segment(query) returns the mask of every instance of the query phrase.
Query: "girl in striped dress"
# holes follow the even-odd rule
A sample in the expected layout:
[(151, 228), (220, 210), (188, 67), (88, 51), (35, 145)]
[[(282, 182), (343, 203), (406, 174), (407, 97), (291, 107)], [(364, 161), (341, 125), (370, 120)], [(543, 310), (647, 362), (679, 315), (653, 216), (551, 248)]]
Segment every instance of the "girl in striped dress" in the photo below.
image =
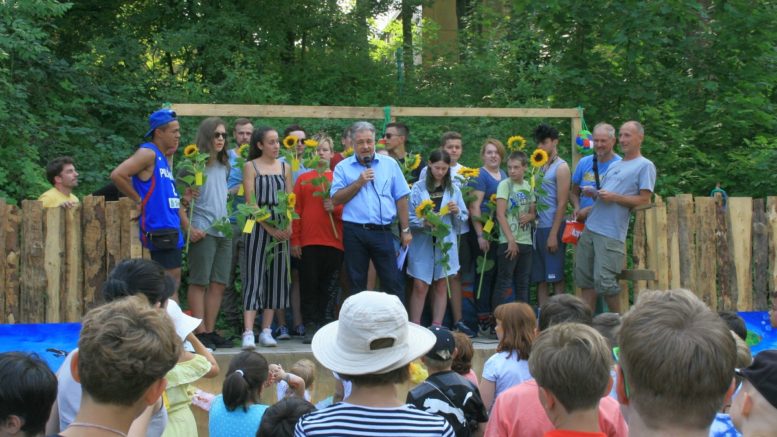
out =
[[(290, 304), (290, 285), (287, 279), (285, 251), (289, 250), (289, 239), (291, 235), (291, 226), (287, 229), (278, 229), (263, 221), (255, 225), (251, 233), (246, 238), (244, 249), (246, 253), (246, 265), (245, 282), (243, 286), (244, 308), (244, 328), (242, 348), (256, 348), (253, 327), (258, 309), (262, 310), (261, 332), (259, 338), (261, 346), (277, 346), (270, 329), (275, 310), (288, 308)], [(279, 136), (276, 130), (263, 126), (252, 133), (249, 160), (243, 169), (243, 181), (246, 203), (255, 201), (258, 206), (266, 206), (269, 210), (278, 203), (277, 194), (281, 189), (291, 193), (292, 188), (290, 167), (278, 159), (280, 148)], [(274, 240), (284, 242), (275, 247), (273, 259), (267, 263), (266, 247)], [(276, 219), (274, 213), (272, 219)]]

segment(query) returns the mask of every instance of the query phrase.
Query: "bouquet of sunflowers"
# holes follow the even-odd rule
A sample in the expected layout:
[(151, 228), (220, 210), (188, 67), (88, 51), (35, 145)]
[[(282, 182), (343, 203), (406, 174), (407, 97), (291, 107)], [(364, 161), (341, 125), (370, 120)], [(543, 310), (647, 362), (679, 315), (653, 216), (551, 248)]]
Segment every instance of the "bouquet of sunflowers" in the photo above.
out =
[[(183, 160), (178, 165), (182, 175), (177, 180), (185, 186), (185, 188), (200, 187), (204, 184), (206, 177), (204, 173), (210, 156), (209, 154), (200, 153), (196, 144), (190, 144), (184, 148)], [(191, 223), (196, 199), (192, 198), (189, 208), (189, 223)], [(188, 254), (191, 230), (187, 230), (186, 245), (185, 250)]]
[[(425, 232), (432, 237), (434, 250), (440, 254), (439, 261), (435, 260), (442, 267), (444, 275), (450, 268), (450, 258), (449, 253), (453, 243), (444, 240), (449, 235), (451, 230), (450, 225), (443, 222), (442, 218), (449, 213), (447, 205), (442, 206), (438, 214), (434, 212), (435, 203), (429, 199), (425, 199), (416, 207), (415, 212), (416, 216), (430, 225)], [(446, 273), (445, 277), (449, 298), (451, 294), (448, 275)]]

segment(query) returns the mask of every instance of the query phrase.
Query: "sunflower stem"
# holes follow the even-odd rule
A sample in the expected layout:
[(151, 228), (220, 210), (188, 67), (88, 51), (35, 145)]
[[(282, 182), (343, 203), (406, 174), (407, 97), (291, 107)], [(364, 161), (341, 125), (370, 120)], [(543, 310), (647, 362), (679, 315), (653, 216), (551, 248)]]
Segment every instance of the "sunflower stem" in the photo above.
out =
[(192, 198), (191, 202), (190, 203), (189, 216), (188, 218), (189, 222), (187, 231), (187, 235), (185, 251), (188, 255), (188, 253), (190, 242), (190, 238), (192, 226), (192, 220), (195, 203), (196, 198)]

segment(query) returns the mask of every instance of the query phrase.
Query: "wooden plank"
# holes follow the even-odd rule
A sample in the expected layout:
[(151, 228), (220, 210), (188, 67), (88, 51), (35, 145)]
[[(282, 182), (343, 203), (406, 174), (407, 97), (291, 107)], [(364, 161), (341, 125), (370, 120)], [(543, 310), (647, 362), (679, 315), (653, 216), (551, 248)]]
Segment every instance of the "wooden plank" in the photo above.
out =
[(715, 230), (717, 221), (716, 218), (716, 207), (715, 200), (710, 197), (695, 197), (695, 213), (698, 222), (697, 229), (697, 280), (696, 284), (700, 291), (702, 300), (715, 312), (718, 308), (718, 302), (716, 274), (717, 274), (716, 263), (717, 258), (716, 247), (716, 239)]
[(134, 204), (129, 198), (122, 198), (119, 201), (120, 217), (121, 248), (119, 261), (132, 258), (132, 233), (133, 227), (137, 227), (137, 223), (132, 220), (133, 216)]
[(696, 222), (694, 214), (694, 204), (692, 195), (688, 194), (682, 194), (677, 197), (678, 240), (680, 274), (679, 283), (680, 287), (690, 290), (700, 298), (702, 297), (699, 289), (696, 283), (697, 276), (695, 235)]
[[(635, 211), (635, 216), (632, 249), (632, 262), (634, 269), (639, 270), (645, 269), (646, 265), (645, 244), (645, 218), (646, 214), (645, 210)], [(647, 287), (647, 280), (636, 280), (634, 284), (634, 300), (636, 302), (639, 292)], [(654, 277), (648, 280), (655, 280), (655, 272), (653, 272)]]
[(737, 297), (735, 301), (737, 311), (752, 311), (753, 307), (751, 262), (752, 258), (752, 227), (753, 205), (752, 198), (736, 197), (730, 197), (727, 202), (729, 229), (729, 239), (732, 248), (731, 252), (736, 273), (736, 289)]
[(731, 256), (731, 250), (729, 240), (729, 229), (725, 209), (722, 198), (719, 196), (715, 198), (716, 206), (716, 226), (715, 233), (716, 237), (717, 269), (718, 274), (717, 279), (719, 290), (718, 301), (719, 299), (718, 308), (722, 310), (736, 310), (736, 296), (731, 294), (735, 292), (736, 276), (737, 272), (733, 267)]
[[(622, 278), (619, 282), (620, 288), (620, 292), (618, 296), (620, 303), (620, 309), (619, 314), (625, 314), (625, 312), (629, 310), (630, 306), (629, 291), (629, 281)], [(623, 264), (621, 272), (622, 274), (628, 268), (628, 264), (627, 257), (624, 257)]]
[(333, 118), (356, 119), (377, 119), (382, 120), (384, 116), (383, 107), (318, 106), (288, 105), (248, 105), (226, 104), (194, 104), (178, 103), (172, 105), (172, 109), (180, 116), (194, 116), (249, 117), (276, 118)]
[(44, 213), (41, 202), (34, 200), (22, 200), (22, 214), (24, 218), (22, 222), (20, 300), (19, 322), (32, 323), (44, 323), (46, 316), (45, 306), (46, 292), (46, 272), (44, 268), (44, 245), (43, 222)]
[(95, 299), (100, 298), (99, 291), (106, 278), (106, 220), (105, 201), (103, 197), (86, 196), (83, 200), (82, 228), (83, 256), (83, 279), (84, 284), (82, 313), (86, 312), (95, 303)]
[(623, 269), (618, 276), (618, 279), (622, 280), (639, 281), (655, 281), (657, 277), (656, 272), (652, 270), (642, 269)]
[(656, 207), (646, 212), (646, 251), (647, 269), (657, 272), (657, 279), (649, 283), (650, 288), (666, 290), (669, 286), (669, 267), (667, 227), (667, 216), (666, 205), (664, 205), (659, 196), (656, 196)]
[(129, 236), (130, 258), (144, 258), (144, 249), (139, 238), (139, 228), (137, 219), (138, 215), (137, 210), (134, 203), (130, 203), (128, 214), (130, 218), (129, 229)]
[(79, 206), (65, 211), (65, 228), (66, 232), (65, 259), (65, 278), (64, 282), (65, 286), (63, 305), (64, 310), (63, 321), (68, 322), (76, 322), (81, 320), (83, 304), (83, 280), (82, 223), (82, 207)]
[(106, 247), (106, 260), (105, 269), (108, 274), (116, 266), (121, 259), (121, 223), (119, 202), (115, 201), (106, 202), (105, 213), (106, 220), (105, 225)]
[(5, 323), (13, 324), (20, 320), (20, 279), (19, 281), (21, 251), (19, 238), (21, 230), (21, 211), (17, 206), (9, 205), (5, 205), (6, 217), (5, 224), (3, 224), (5, 236), (4, 240), (5, 246), (5, 274), (4, 278), (5, 288), (3, 292), (5, 296)]
[(50, 323), (59, 323), (63, 321), (63, 313), (61, 305), (61, 294), (63, 287), (63, 262), (65, 251), (65, 239), (64, 208), (44, 208), (44, 221), (43, 225), (45, 246), (44, 253), (44, 265), (46, 281), (45, 322)]
[(668, 264), (669, 268), (668, 275), (670, 288), (675, 289), (681, 287), (680, 251), (679, 236), (679, 210), (680, 206), (678, 197), (672, 197), (667, 199), (666, 207), (667, 217), (667, 239), (669, 260)]
[(766, 203), (766, 211), (767, 223), (769, 234), (769, 238), (768, 242), (769, 248), (768, 286), (771, 293), (777, 291), (777, 196), (768, 196)]
[(765, 210), (765, 199), (753, 199), (752, 235), (753, 279), (752, 283), (753, 291), (752, 295), (753, 301), (753, 309), (763, 311), (768, 309), (767, 305), (768, 285), (768, 228)]
[[(384, 109), (380, 107), (322, 106), (290, 105), (250, 105), (228, 104), (199, 104), (177, 103), (172, 105), (172, 109), (180, 116), (260, 117), (265, 118), (328, 118), (351, 119), (384, 119)], [(391, 113), (393, 117), (487, 117), (510, 118), (573, 118), (580, 117), (577, 108), (476, 108), (442, 107), (435, 108), (425, 107), (391, 107)]]

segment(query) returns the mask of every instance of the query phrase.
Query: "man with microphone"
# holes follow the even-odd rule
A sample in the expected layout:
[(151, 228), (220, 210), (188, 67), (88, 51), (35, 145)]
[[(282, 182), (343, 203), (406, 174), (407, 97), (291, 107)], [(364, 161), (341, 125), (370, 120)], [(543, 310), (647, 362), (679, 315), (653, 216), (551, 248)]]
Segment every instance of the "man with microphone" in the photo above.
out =
[(359, 121), (354, 124), (350, 131), (354, 154), (340, 162), (335, 168), (331, 188), (331, 194), (334, 205), (344, 204), (343, 215), (343, 238), (345, 263), (352, 293), (357, 293), (366, 289), (368, 265), (371, 260), (376, 268), (382, 290), (396, 295), (404, 302), (404, 288), (397, 265), (397, 253), (391, 228), (393, 221), (398, 220), (401, 229), (400, 243), (403, 248), (407, 247), (412, 239), (409, 227), (408, 198), (410, 191), (399, 166), (393, 158), (375, 153), (375, 127), (367, 121)]

